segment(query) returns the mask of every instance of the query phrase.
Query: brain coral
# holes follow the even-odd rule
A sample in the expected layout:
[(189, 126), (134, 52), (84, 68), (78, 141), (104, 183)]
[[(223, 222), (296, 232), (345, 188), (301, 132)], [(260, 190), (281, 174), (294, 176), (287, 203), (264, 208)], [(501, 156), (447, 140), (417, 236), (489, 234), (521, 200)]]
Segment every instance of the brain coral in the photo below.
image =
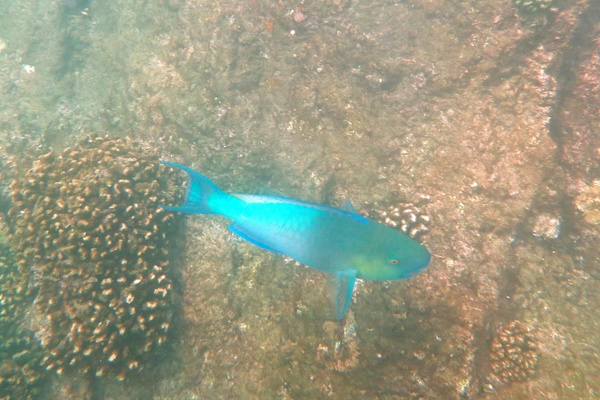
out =
[(515, 320), (506, 324), (500, 325), (497, 330), (491, 345), (491, 351), (492, 371), (491, 380), (506, 383), (525, 380), (533, 376), (536, 370), (538, 359), (538, 350), (534, 335), (524, 324)]
[(128, 372), (141, 370), (167, 340), (174, 304), (173, 287), (169, 274), (169, 234), (174, 222), (173, 216), (157, 206), (168, 203), (165, 193), (172, 191), (173, 183), (167, 170), (163, 171), (157, 155), (125, 140), (90, 137), (57, 155), (51, 152), (40, 157), (22, 179), (15, 180), (11, 186), (13, 205), (8, 215), (13, 229), (11, 243), (28, 291), (33, 298), (34, 310), (38, 313), (36, 333), (47, 353), (42, 362), (46, 370), (61, 373), (70, 366), (100, 376), (110, 374), (124, 380)]

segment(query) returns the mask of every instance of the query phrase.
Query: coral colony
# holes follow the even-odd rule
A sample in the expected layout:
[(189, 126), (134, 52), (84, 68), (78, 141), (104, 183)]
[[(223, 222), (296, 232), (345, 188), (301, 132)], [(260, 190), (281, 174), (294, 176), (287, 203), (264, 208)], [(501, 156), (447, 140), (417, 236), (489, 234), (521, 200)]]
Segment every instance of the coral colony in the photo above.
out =
[(45, 370), (41, 363), (44, 353), (43, 349), (28, 329), (22, 329), (18, 322), (22, 316), (20, 310), (31, 301), (24, 294), (23, 286), (17, 266), (9, 246), (2, 242), (0, 246), (0, 286), (2, 290), (0, 294), (0, 399), (31, 399), (40, 394), (44, 382)]
[(122, 380), (128, 373), (141, 370), (166, 340), (173, 311), (172, 281), (169, 277), (168, 234), (174, 223), (174, 216), (157, 206), (169, 201), (165, 197), (171, 184), (169, 172), (159, 167), (158, 155), (142, 150), (132, 142), (91, 136), (60, 154), (49, 153), (40, 157), (23, 179), (16, 180), (11, 186), (13, 205), (9, 215), (13, 230), (11, 241), (22, 279), (20, 290), (32, 296), (35, 309), (39, 316), (35, 332), (46, 352), (41, 363), (45, 369), (60, 374), (70, 367), (98, 376), (110, 375)]

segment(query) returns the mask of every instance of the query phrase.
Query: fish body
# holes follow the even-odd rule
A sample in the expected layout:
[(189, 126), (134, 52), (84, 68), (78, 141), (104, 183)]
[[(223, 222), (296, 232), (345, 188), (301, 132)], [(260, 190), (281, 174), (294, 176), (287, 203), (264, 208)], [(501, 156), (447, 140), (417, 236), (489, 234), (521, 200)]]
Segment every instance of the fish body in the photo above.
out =
[(308, 266), (331, 274), (335, 290), (334, 305), (338, 320), (343, 317), (350, 303), (356, 278), (376, 280), (392, 280), (410, 278), (427, 266), (431, 256), (427, 249), (418, 242), (389, 227), (358, 215), (349, 203), (345, 210), (314, 203), (274, 196), (228, 194), (222, 191), (204, 176), (187, 167), (169, 162), (163, 164), (186, 171), (190, 179), (184, 204), (177, 207), (162, 207), (168, 210), (196, 214), (220, 214), (231, 220), (230, 230), (244, 239), (267, 250), (286, 255)]

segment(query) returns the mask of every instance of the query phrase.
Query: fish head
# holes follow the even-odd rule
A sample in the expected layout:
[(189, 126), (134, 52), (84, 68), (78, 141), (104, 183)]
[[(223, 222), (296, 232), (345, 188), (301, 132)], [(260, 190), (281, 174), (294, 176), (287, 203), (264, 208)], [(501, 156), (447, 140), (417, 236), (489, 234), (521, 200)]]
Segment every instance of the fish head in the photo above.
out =
[(429, 264), (431, 256), (429, 252), (423, 245), (408, 237), (394, 230), (389, 237), (380, 236), (372, 241), (370, 245), (357, 252), (353, 258), (353, 262), (354, 266), (358, 271), (357, 277), (364, 279), (377, 280), (394, 280), (411, 278), (422, 270)]

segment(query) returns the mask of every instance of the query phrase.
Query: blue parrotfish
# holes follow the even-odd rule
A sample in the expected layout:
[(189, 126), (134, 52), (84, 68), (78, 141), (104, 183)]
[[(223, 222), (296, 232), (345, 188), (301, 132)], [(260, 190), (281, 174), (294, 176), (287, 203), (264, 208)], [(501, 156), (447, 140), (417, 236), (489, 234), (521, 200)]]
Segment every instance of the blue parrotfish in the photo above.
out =
[(333, 302), (337, 319), (342, 319), (350, 304), (356, 279), (381, 280), (394, 280), (410, 278), (426, 267), (430, 261), (431, 255), (424, 246), (411, 238), (392, 228), (359, 215), (348, 201), (343, 210), (315, 203), (276, 196), (225, 193), (206, 177), (188, 167), (169, 162), (161, 162), (166, 165), (183, 170), (190, 176), (184, 203), (176, 207), (162, 206), (165, 210), (194, 214), (219, 214), (231, 220), (230, 230), (247, 241), (264, 249), (288, 256), (307, 266), (331, 274), (335, 294)]

